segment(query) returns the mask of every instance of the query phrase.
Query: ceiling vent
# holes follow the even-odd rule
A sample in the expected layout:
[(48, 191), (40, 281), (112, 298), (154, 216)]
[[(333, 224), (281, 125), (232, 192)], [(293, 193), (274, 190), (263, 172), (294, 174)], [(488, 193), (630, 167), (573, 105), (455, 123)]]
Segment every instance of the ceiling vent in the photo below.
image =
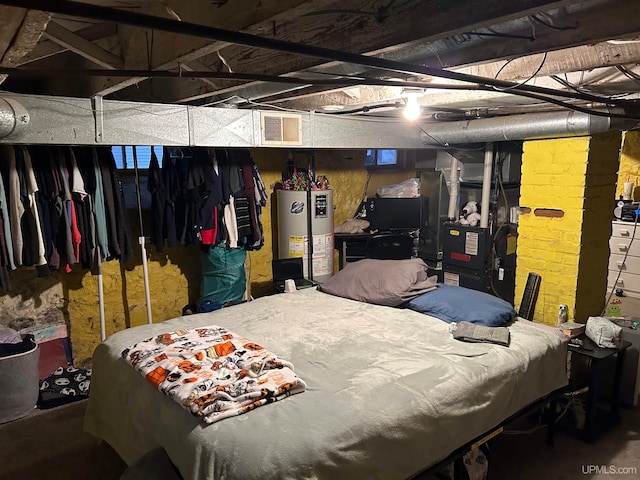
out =
[(261, 112), (261, 145), (302, 145), (302, 115), (298, 114), (280, 113), (269, 113)]

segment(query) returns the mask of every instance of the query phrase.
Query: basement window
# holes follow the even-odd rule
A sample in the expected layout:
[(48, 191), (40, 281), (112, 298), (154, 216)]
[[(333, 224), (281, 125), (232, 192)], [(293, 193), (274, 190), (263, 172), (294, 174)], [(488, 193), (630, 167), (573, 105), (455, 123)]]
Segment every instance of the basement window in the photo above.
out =
[[(113, 146), (112, 151), (115, 161), (117, 169), (130, 170), (134, 169), (134, 165), (133, 146)], [(136, 146), (136, 152), (138, 167), (140, 169), (149, 169), (152, 148), (156, 154), (160, 167), (162, 166), (163, 148), (162, 146)]]
[(162, 167), (163, 150), (163, 146), (136, 146), (136, 154), (139, 173), (137, 180), (134, 171), (133, 146), (112, 146), (111, 148), (117, 169), (122, 171), (119, 174), (126, 208), (133, 210), (138, 208), (138, 187), (139, 189), (140, 205), (141, 209), (145, 211), (151, 209), (151, 193), (147, 190), (148, 172), (150, 162), (152, 149), (156, 154), (160, 167)]
[(396, 166), (398, 163), (398, 151), (394, 149), (368, 149), (366, 154), (365, 165), (368, 168), (375, 167)]

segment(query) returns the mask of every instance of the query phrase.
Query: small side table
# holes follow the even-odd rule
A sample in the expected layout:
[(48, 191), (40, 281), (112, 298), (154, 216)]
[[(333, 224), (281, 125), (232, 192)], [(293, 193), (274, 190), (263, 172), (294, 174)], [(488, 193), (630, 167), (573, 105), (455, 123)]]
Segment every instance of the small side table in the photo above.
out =
[[(569, 351), (588, 358), (590, 364), (589, 369), (588, 391), (585, 412), (585, 422), (582, 434), (584, 440), (590, 442), (594, 440), (601, 427), (607, 424), (612, 425), (620, 419), (619, 408), (620, 388), (625, 355), (627, 349), (632, 343), (624, 340), (620, 348), (604, 348), (600, 347), (584, 334), (579, 337), (583, 343), (583, 347), (575, 347), (569, 346)], [(616, 355), (616, 362), (613, 383), (608, 412), (597, 409), (598, 393), (598, 387), (603, 375), (602, 360)]]

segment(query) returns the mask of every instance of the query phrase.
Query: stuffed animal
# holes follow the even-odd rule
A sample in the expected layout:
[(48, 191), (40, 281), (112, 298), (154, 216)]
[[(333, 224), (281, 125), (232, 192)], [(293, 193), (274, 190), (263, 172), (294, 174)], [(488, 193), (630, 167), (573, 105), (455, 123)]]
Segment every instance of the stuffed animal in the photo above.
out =
[(476, 201), (468, 201), (462, 210), (462, 215), (458, 221), (459, 224), (463, 225), (478, 226), (480, 222), (481, 216), (479, 212), (479, 208)]

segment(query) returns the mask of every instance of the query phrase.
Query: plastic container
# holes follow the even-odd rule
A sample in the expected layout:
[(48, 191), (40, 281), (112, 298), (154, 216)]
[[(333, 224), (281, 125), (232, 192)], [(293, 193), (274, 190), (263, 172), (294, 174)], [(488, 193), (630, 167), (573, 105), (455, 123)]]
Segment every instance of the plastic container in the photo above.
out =
[(40, 350), (32, 335), (22, 335), (23, 340), (21, 344), (10, 345), (12, 349), (19, 350), (18, 352), (0, 357), (0, 424), (12, 421), (28, 415), (33, 411), (37, 403), (39, 394), (39, 384), (38, 365)]

